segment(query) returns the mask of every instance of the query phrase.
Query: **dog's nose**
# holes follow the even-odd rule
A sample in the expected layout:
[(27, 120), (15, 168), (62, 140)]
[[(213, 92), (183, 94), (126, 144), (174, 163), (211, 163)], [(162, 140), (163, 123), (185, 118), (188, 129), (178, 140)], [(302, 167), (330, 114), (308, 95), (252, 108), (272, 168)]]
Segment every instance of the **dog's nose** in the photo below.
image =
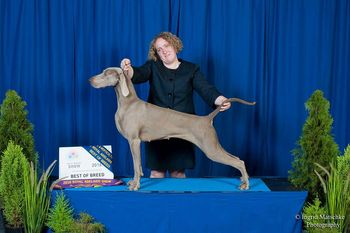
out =
[(92, 77), (89, 79), (88, 80), (90, 84), (90, 85), (95, 86), (96, 84), (96, 79), (93, 77)]

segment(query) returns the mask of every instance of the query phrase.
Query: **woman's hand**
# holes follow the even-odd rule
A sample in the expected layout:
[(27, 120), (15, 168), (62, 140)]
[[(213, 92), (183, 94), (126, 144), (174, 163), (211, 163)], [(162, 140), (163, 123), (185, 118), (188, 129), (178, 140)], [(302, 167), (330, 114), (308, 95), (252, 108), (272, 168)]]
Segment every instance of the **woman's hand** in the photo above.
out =
[(221, 106), (220, 111), (225, 111), (231, 107), (231, 103), (229, 102), (224, 102), (228, 99), (227, 98), (223, 96), (218, 96), (220, 97), (217, 97), (215, 101), (215, 105), (220, 106)]
[(122, 59), (122, 60), (120, 64), (120, 66), (124, 73), (127, 77), (127, 78), (131, 79), (133, 76), (133, 72), (134, 74), (133, 68), (132, 68), (130, 59), (126, 58)]

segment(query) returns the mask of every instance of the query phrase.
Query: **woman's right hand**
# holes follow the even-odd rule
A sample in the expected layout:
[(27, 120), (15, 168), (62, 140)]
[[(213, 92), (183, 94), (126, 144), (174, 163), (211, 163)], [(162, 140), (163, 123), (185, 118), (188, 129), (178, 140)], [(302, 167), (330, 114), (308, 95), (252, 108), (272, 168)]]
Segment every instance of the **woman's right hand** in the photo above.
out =
[(130, 59), (126, 58), (122, 59), (122, 60), (120, 64), (120, 66), (126, 76), (130, 79), (133, 77), (133, 68), (132, 68)]

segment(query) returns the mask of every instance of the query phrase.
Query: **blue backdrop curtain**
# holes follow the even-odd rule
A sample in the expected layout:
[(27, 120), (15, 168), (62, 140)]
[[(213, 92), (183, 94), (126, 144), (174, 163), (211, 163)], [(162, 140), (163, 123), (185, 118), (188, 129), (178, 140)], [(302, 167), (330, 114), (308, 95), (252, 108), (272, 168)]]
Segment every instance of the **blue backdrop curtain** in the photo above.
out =
[[(331, 104), (331, 113), (334, 119), (333, 134), (342, 151), (350, 141), (350, 125), (348, 117), (350, 112), (350, 95), (347, 91), (350, 87), (350, 1), (316, 0), (214, 0), (210, 1), (194, 0), (103, 0), (0, 0), (0, 100), (4, 99), (7, 89), (15, 89), (28, 104), (29, 118), (35, 127), (34, 136), (41, 163), (45, 167), (58, 157), (58, 147), (63, 146), (109, 144), (113, 147), (115, 175), (133, 175), (131, 156), (127, 142), (118, 133), (114, 124), (114, 113), (116, 109), (116, 98), (112, 88), (97, 90), (89, 86), (88, 79), (108, 66), (119, 66), (121, 58), (129, 57), (134, 65), (142, 65), (146, 59), (150, 40), (160, 31), (171, 31), (183, 40), (184, 50), (178, 55), (182, 58), (199, 64), (207, 79), (228, 97), (237, 97), (258, 102), (254, 108), (234, 103), (230, 110), (220, 114), (214, 121), (221, 142), (224, 148), (246, 161), (247, 169), (251, 176), (286, 176), (293, 159), (291, 151), (299, 137), (307, 115), (304, 104), (315, 89), (321, 89)], [(196, 168), (189, 172), (189, 176), (229, 176), (238, 174), (235, 169), (209, 161), (198, 150)], [(212, 110), (196, 95), (196, 110), (199, 115), (207, 114)], [(148, 84), (142, 84), (135, 87), (141, 98), (147, 99)]]

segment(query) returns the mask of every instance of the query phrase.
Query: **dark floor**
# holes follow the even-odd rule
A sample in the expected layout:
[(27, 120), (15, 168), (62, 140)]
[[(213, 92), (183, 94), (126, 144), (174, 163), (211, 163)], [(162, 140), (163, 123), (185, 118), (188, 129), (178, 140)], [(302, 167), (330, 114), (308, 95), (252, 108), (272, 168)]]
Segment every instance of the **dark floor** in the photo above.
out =
[(271, 191), (301, 191), (294, 187), (288, 180), (288, 178), (276, 177), (261, 177), (261, 178)]

